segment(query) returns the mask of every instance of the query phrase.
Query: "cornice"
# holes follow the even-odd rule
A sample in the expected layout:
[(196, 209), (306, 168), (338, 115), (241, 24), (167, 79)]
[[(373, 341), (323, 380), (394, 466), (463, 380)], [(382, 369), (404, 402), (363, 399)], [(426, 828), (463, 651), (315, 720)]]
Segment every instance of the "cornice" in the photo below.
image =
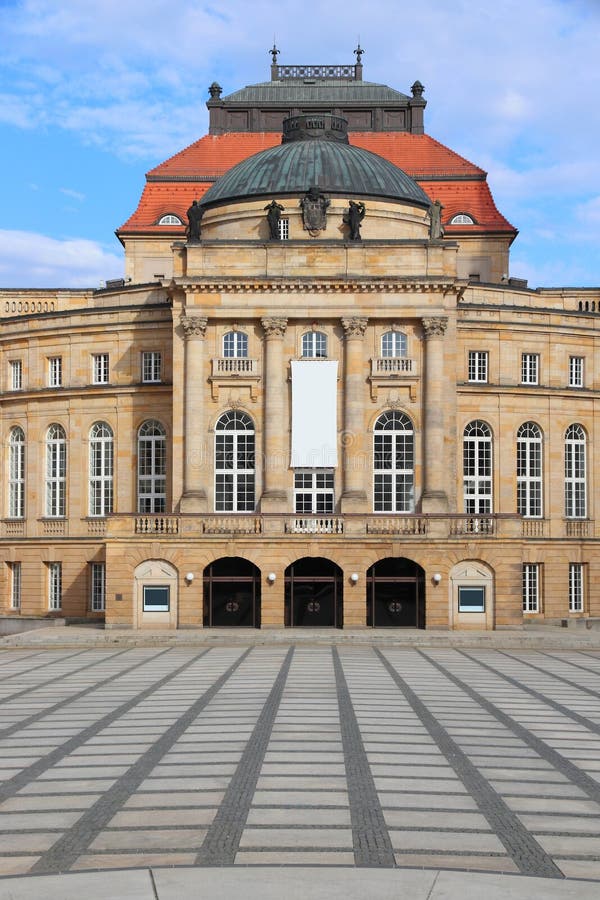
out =
[(173, 279), (170, 286), (171, 290), (181, 289), (187, 293), (210, 294), (224, 292), (238, 294), (357, 294), (402, 293), (437, 293), (461, 296), (466, 286), (454, 280), (434, 279), (403, 279), (335, 280), (294, 279), (278, 280), (235, 280), (189, 279), (180, 277)]

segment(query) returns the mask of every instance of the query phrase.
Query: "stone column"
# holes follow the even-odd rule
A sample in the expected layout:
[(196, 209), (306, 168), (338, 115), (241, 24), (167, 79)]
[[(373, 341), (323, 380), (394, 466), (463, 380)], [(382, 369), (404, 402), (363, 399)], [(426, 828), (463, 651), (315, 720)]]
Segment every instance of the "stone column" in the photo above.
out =
[(421, 320), (425, 338), (424, 371), (424, 424), (422, 436), (423, 444), (423, 480), (422, 511), (426, 513), (444, 513), (448, 511), (448, 502), (446, 488), (446, 480), (449, 476), (447, 454), (444, 449), (445, 420), (444, 411), (444, 350), (443, 341), (447, 326), (447, 317), (426, 317)]
[(263, 491), (260, 504), (261, 512), (288, 512), (287, 503), (286, 477), (289, 466), (288, 453), (288, 422), (285, 402), (287, 389), (283, 361), (283, 340), (287, 325), (287, 317), (265, 317), (260, 320), (265, 333), (265, 360), (263, 381), (264, 399), (263, 427), (264, 433)]
[(363, 369), (363, 356), (364, 336), (368, 322), (368, 318), (358, 317), (346, 317), (341, 319), (345, 335), (344, 412), (342, 442), (342, 466), (343, 492), (341, 500), (341, 512), (365, 512), (367, 500), (365, 485), (367, 470), (363, 443), (364, 433), (364, 401), (365, 389)]
[(208, 318), (200, 316), (192, 316), (181, 314), (180, 323), (184, 331), (185, 343), (184, 414), (184, 460), (183, 493), (180, 505), (181, 511), (187, 513), (201, 513), (207, 511), (207, 499), (206, 486), (203, 482), (203, 475), (206, 470), (207, 456), (205, 419), (204, 414), (205, 390), (203, 365), (205, 336)]

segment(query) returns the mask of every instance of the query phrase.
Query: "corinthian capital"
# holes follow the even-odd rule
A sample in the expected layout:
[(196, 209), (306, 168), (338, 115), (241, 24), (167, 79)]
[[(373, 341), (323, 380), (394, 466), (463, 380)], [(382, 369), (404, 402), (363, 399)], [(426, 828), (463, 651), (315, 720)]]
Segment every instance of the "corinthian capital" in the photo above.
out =
[(284, 317), (265, 317), (260, 320), (266, 335), (269, 336), (275, 335), (281, 337), (285, 334), (288, 319)]
[(448, 320), (447, 317), (424, 317), (422, 320), (422, 325), (426, 338), (428, 339), (432, 337), (444, 337), (447, 327)]
[(186, 339), (190, 338), (192, 336), (200, 336), (204, 338), (208, 321), (207, 317), (193, 316), (182, 314), (180, 317), (180, 323), (184, 331)]
[(363, 337), (368, 323), (368, 319), (363, 317), (342, 317), (341, 321), (345, 334), (346, 338), (353, 337)]

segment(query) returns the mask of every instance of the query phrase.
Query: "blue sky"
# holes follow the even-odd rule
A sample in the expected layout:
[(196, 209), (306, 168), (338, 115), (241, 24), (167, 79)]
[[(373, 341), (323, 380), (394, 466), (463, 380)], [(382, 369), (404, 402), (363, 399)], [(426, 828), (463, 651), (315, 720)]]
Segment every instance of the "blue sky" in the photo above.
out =
[(123, 272), (122, 252), (113, 231), (133, 212), (143, 187), (145, 172), (207, 132), (207, 86), (216, 79), (227, 94), (243, 85), (269, 79), (270, 49), (275, 34), (283, 63), (351, 63), (358, 36), (364, 49), (364, 79), (388, 84), (407, 93), (417, 77), (426, 87), (426, 131), (487, 170), (497, 206), (520, 231), (512, 251), (511, 275), (528, 278), (533, 286), (600, 286), (600, 0), (419, 0), (330, 1), (313, 7), (294, 0), (205, 3), (195, 0), (0, 0), (0, 143), (4, 177), (0, 209), (0, 287), (93, 287)]

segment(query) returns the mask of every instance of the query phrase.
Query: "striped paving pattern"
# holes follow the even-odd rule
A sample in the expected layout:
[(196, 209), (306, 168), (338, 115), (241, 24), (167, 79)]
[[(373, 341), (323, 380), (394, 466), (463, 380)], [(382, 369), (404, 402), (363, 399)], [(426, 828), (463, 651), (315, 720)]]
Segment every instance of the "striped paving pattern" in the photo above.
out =
[(76, 651), (3, 651), (0, 660), (0, 875), (150, 866), (335, 865), (379, 868), (426, 867), (600, 880), (600, 653), (397, 648), (263, 645), (250, 647), (105, 649)]

